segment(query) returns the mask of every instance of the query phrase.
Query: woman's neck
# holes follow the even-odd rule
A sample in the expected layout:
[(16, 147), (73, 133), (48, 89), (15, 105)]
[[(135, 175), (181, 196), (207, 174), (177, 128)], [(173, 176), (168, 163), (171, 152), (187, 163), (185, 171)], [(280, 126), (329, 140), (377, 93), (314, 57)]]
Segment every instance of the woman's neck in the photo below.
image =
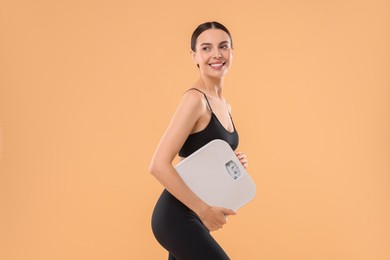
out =
[(210, 96), (215, 97), (222, 98), (222, 94), (224, 78), (213, 78), (209, 77), (201, 76), (197, 82), (197, 83), (203, 87)]

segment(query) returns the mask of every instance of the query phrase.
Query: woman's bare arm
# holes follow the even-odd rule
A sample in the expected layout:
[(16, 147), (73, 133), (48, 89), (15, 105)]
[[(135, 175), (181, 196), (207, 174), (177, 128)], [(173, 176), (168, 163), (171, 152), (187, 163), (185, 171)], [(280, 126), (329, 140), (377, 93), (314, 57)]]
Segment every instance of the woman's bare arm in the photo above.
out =
[(214, 230), (222, 227), (226, 222), (224, 215), (232, 215), (236, 213), (232, 210), (216, 207), (212, 207), (208, 205), (195, 194), (191, 190), (183, 181), (171, 163), (191, 132), (198, 120), (207, 110), (202, 94), (193, 91), (189, 91), (184, 94), (178, 107), (174, 114), (168, 127), (160, 141), (154, 154), (150, 166), (150, 171), (167, 190), (184, 204), (192, 210), (198, 215), (209, 230)]

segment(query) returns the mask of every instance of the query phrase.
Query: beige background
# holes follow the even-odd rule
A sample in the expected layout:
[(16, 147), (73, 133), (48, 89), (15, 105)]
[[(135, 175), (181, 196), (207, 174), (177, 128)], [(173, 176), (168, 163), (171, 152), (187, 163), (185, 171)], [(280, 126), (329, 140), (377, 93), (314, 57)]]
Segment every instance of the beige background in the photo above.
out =
[(238, 212), (222, 230), (213, 234), (233, 259), (301, 260), (360, 259), (390, 260), (390, 47), (390, 2), (378, 0), (346, 1), (204, 1), (2, 1), (0, 5), (0, 177), (1, 259), (67, 259), (166, 259), (166, 253), (155, 240), (150, 230), (150, 214), (163, 187), (147, 172), (150, 158), (182, 94), (197, 78), (197, 69), (189, 57), (189, 39), (194, 28), (203, 21), (216, 20), (222, 22), (232, 31), (235, 48), (234, 64), (226, 80), (225, 94), (233, 107), (233, 117), (241, 137), (240, 149), (246, 152), (250, 160), (250, 172), (257, 184), (258, 192), (254, 200)]

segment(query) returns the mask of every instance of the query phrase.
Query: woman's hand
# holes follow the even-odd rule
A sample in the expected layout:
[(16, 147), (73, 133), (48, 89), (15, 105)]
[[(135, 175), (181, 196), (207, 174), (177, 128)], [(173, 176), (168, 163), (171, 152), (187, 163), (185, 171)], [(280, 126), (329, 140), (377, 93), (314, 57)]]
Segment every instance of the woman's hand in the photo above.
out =
[(231, 215), (235, 215), (238, 213), (234, 211), (233, 210), (220, 207), (217, 207), (209, 206), (198, 215), (205, 226), (209, 231), (214, 231), (219, 229), (223, 227), (224, 223), (225, 225), (227, 221), (227, 216)]
[(237, 157), (245, 169), (248, 167), (248, 162), (246, 154), (243, 153), (239, 151), (235, 151), (235, 153)]

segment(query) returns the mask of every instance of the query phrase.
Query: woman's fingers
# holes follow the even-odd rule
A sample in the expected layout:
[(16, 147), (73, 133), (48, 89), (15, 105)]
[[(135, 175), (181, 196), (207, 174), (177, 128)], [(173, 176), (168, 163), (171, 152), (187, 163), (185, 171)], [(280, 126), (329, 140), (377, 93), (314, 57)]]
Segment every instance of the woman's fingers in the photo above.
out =
[(212, 207), (209, 209), (211, 209), (208, 213), (202, 220), (206, 228), (210, 231), (214, 231), (223, 228), (223, 226), (227, 221), (226, 217), (230, 215), (234, 215), (238, 213), (237, 212), (233, 210), (220, 207)]
[(246, 168), (248, 167), (248, 161), (246, 155), (247, 154), (245, 154), (240, 151), (236, 151), (235, 153), (237, 157), (245, 169)]
[(222, 211), (226, 217), (226, 215), (235, 215), (238, 213), (236, 211), (229, 209), (223, 208)]

